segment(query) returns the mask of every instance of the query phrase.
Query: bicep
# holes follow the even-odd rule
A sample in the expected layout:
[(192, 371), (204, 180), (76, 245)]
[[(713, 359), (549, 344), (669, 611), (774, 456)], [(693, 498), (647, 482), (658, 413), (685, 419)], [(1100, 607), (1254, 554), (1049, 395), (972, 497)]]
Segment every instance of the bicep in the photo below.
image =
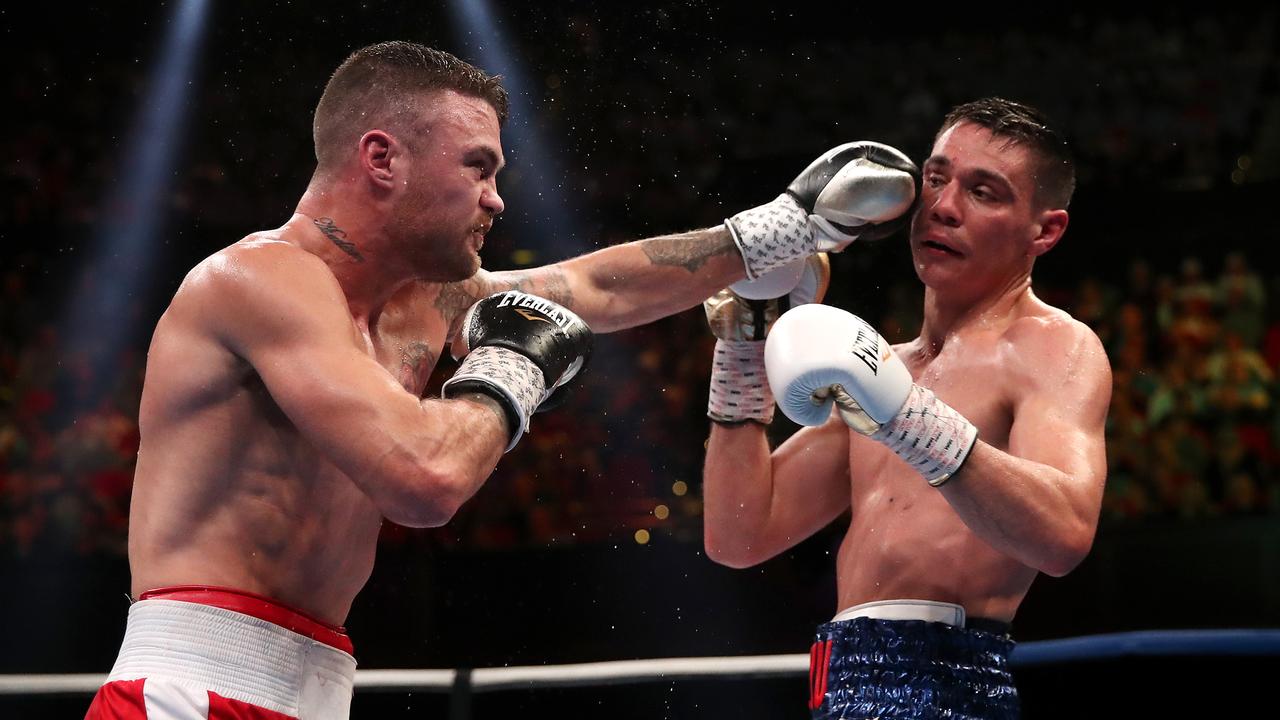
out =
[(422, 413), (419, 401), (402, 387), (376, 360), (349, 341), (326, 343), (322, 334), (304, 338), (292, 337), (263, 341), (250, 348), (246, 356), (276, 403), (307, 440), (354, 478), (372, 473), (377, 462), (398, 445), (391, 429), (406, 426)]
[(775, 514), (783, 524), (806, 534), (812, 534), (828, 524), (849, 508), (851, 495), (849, 456), (849, 428), (834, 414), (824, 425), (803, 428), (794, 434), (775, 450), (772, 457)]
[(1106, 471), (1105, 448), (1105, 422), (1111, 394), (1111, 374), (1106, 358), (1095, 338), (1090, 337), (1080, 342), (1053, 371), (1037, 373), (1035, 381), (1029, 384), (1015, 405), (1009, 441), (1009, 454), (1051, 466), (1070, 476), (1100, 487)]
[(396, 446), (393, 431), (422, 415), (421, 407), (370, 354), (357, 333), (341, 291), (332, 277), (305, 261), (287, 265), (288, 273), (274, 266), (269, 273), (249, 268), (243, 276), (217, 280), (218, 309), (210, 319), (215, 335), (253, 368), (276, 404), (307, 441), (353, 478), (367, 473)]

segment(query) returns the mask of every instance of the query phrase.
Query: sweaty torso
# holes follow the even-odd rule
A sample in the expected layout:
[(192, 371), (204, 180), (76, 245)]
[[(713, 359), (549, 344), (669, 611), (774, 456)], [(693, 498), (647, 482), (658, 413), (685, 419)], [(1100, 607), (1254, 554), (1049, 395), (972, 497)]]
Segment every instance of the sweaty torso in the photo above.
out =
[[(382, 517), (370, 499), (305, 438), (279, 408), (253, 368), (221, 344), (202, 326), (201, 313), (218, 298), (184, 297), (181, 289), (158, 324), (150, 347), (140, 414), (142, 435), (132, 501), (129, 544), (133, 596), (157, 587), (192, 584), (222, 586), (265, 595), (336, 625), (343, 621), (355, 596), (370, 575)], [(458, 309), (440, 301), (440, 285), (414, 284), (397, 293), (369, 328), (353, 319), (352, 336), (411, 393), (421, 396)]]
[[(968, 615), (1010, 620), (1038, 572), (999, 552), (969, 530), (941, 494), (882, 445), (850, 431), (851, 523), (838, 556), (838, 589), (840, 609), (879, 599), (908, 598), (939, 600), (963, 605)], [(931, 358), (920, 352), (919, 340), (894, 347), (919, 384), (929, 388), (977, 427), (979, 440), (1002, 450), (1008, 450), (1013, 411), (1027, 371), (1018, 360), (1020, 344), (1035, 342), (1040, 325), (1068, 320), (1067, 315), (1034, 300), (1015, 317), (998, 325), (968, 328), (949, 336), (943, 349)], [(963, 468), (951, 482), (965, 482)]]

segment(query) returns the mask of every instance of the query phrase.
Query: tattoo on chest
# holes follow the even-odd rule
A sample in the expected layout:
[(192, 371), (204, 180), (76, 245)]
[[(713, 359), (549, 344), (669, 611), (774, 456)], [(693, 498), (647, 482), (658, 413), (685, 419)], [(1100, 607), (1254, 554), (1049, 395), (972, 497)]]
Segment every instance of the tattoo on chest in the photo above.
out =
[(419, 395), (425, 387), (438, 358), (438, 353), (432, 351), (429, 345), (424, 342), (412, 342), (403, 348), (401, 355), (401, 363), (399, 380), (406, 390)]
[(340, 249), (358, 262), (363, 262), (364, 258), (357, 249), (355, 244), (346, 239), (347, 235), (345, 231), (337, 227), (332, 218), (320, 217), (313, 220), (313, 224), (332, 242)]
[(641, 247), (652, 263), (659, 265), (681, 267), (693, 273), (713, 257), (726, 254), (735, 248), (730, 237), (717, 242), (710, 242), (702, 238), (682, 237), (665, 237), (651, 239), (641, 243)]

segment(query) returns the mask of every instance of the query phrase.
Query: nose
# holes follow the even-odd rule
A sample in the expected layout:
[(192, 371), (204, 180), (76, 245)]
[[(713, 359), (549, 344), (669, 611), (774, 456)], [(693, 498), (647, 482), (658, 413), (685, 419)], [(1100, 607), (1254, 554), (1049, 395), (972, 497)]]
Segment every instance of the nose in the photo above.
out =
[(935, 189), (934, 194), (927, 206), (930, 219), (949, 227), (955, 227), (960, 224), (961, 216), (957, 195), (959, 191), (959, 187), (955, 181), (948, 181), (941, 187)]
[(480, 200), (480, 205), (487, 210), (494, 216), (500, 215), (505, 210), (505, 205), (496, 188), (496, 183), (487, 188), (483, 191)]

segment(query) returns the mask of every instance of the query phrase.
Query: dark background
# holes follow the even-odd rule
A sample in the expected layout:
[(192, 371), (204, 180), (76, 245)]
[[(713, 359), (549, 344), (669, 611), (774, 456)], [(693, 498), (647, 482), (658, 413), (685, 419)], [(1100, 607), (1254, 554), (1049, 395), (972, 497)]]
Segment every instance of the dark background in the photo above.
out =
[[(1041, 107), (1065, 130), (1077, 152), (1080, 182), (1066, 239), (1036, 266), (1036, 292), (1091, 324), (1107, 345), (1116, 372), (1107, 499), (1094, 552), (1071, 576), (1037, 580), (1013, 627), (1019, 641), (1145, 629), (1280, 627), (1280, 486), (1276, 470), (1277, 266), (1271, 258), (1280, 175), (1280, 81), (1276, 12), (1168, 3), (1155, 8), (1043, 9), (967, 5), (937, 12), (916, 6), (846, 4), (838, 11), (801, 4), (756, 11), (696, 2), (639, 7), (584, 3), (493, 3), (496, 32), (460, 31), (448, 6), (431, 3), (281, 3), (213, 2), (177, 141), (169, 148), (155, 236), (145, 247), (112, 253), (107, 229), (136, 226), (138, 209), (121, 191), (131, 159), (149, 144), (134, 128), (176, 5), (141, 3), (0, 10), (6, 115), (0, 212), (0, 619), (0, 672), (106, 672), (119, 645), (129, 586), (123, 546), (142, 363), (151, 327), (188, 268), (219, 247), (287, 219), (313, 168), (309, 117), (329, 72), (355, 47), (389, 38), (422, 41), (506, 74), (516, 105), (503, 137), (509, 165), (498, 180), (508, 208), (483, 251), (491, 270), (541, 264), (629, 239), (707, 225), (772, 197), (819, 152), (849, 139), (879, 139), (923, 159), (942, 116), (953, 104), (996, 93)], [(448, 527), (424, 532), (386, 527), (375, 575), (348, 618), (361, 667), (479, 667), (657, 657), (805, 652), (813, 626), (835, 612), (832, 562), (841, 522), (755, 569), (736, 571), (711, 564), (700, 551), (699, 477), (710, 342), (697, 309), (649, 326), (602, 337), (590, 378), (562, 411), (538, 418), (532, 432)], [(1230, 715), (1267, 696), (1277, 658), (1173, 657), (1029, 669), (1018, 675), (1028, 718)], [(474, 699), (474, 717), (804, 718), (804, 679), (663, 683), (620, 688), (503, 692)], [(906, 339), (918, 320), (918, 288), (899, 237), (836, 255), (831, 302), (876, 321), (890, 339)], [(448, 700), (442, 694), (357, 694), (354, 717), (444, 717)], [(1223, 354), (1231, 331), (1261, 360), (1233, 406), (1211, 359)], [(79, 717), (88, 698), (0, 699), (0, 717)], [(1255, 301), (1242, 311), (1228, 295), (1236, 280)], [(1249, 281), (1227, 271), (1233, 252), (1243, 257)], [(509, 67), (485, 62), (496, 48), (508, 53)], [(432, 386), (454, 367), (444, 359)]]

